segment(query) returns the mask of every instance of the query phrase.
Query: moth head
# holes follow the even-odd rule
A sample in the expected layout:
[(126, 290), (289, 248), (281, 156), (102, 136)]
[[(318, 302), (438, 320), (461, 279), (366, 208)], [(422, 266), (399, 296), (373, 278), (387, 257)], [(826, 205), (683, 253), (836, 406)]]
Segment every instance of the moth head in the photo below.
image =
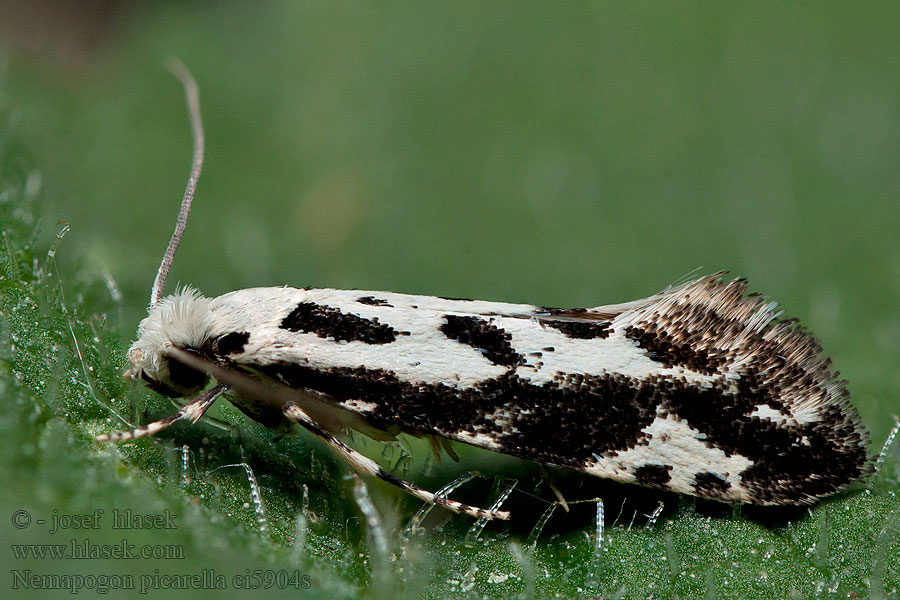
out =
[(139, 379), (153, 390), (170, 397), (182, 397), (196, 394), (204, 388), (208, 381), (208, 375), (184, 365), (166, 355), (166, 348), (174, 346), (190, 352), (207, 346), (210, 336), (209, 300), (193, 288), (185, 287), (148, 308), (148, 315), (138, 326), (138, 338), (127, 351), (131, 367), (125, 374), (126, 378)]

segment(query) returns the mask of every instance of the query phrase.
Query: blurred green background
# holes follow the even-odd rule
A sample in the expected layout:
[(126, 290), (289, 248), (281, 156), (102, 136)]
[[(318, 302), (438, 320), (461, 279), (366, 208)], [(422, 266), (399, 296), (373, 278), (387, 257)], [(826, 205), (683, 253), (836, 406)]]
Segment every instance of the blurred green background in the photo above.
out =
[[(55, 233), (57, 220), (72, 225), (56, 254), (64, 290), (101, 279), (114, 282), (122, 297), (105, 321), (106, 333), (125, 347), (145, 309), (149, 288), (172, 227), (189, 168), (191, 141), (181, 90), (164, 63), (177, 55), (199, 82), (208, 155), (188, 231), (169, 281), (193, 284), (210, 296), (245, 287), (283, 284), (370, 289), (561, 306), (592, 306), (644, 297), (689, 274), (728, 269), (773, 298), (814, 332), (843, 375), (878, 448), (900, 410), (900, 36), (900, 4), (889, 2), (804, 4), (692, 2), (586, 3), (112, 2), (91, 4), (0, 2), (4, 135), (14, 137), (40, 177), (42, 239)], [(345, 484), (334, 493), (352, 509), (351, 491)], [(600, 591), (634, 590), (622, 580)]]

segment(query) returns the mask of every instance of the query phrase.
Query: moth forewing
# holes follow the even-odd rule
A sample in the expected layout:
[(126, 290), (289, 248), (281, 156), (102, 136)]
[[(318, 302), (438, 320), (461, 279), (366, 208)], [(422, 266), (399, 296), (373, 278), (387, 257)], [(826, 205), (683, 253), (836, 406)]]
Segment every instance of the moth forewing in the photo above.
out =
[[(174, 416), (123, 435), (99, 436), (105, 441), (151, 435), (181, 418), (197, 420), (221, 393), (250, 417), (272, 428), (295, 422), (321, 439), (359, 473), (384, 479), (421, 499), (473, 517), (508, 518), (508, 512), (464, 506), (394, 477), (336, 437), (343, 430), (400, 432), (462, 442), (525, 459), (617, 480), (727, 502), (770, 504), (805, 504), (840, 491), (870, 472), (866, 432), (850, 402), (845, 382), (836, 380), (817, 342), (793, 321), (779, 321), (774, 302), (748, 293), (744, 280), (725, 281), (719, 272), (632, 302), (578, 309), (441, 298), (388, 292), (280, 287), (245, 289), (208, 299), (188, 287), (160, 300), (158, 293), (181, 235), (201, 163), (197, 154), (176, 230), (160, 268), (149, 311), (129, 352), (130, 376), (167, 395), (196, 397)], [(203, 393), (210, 376), (217, 385)]]

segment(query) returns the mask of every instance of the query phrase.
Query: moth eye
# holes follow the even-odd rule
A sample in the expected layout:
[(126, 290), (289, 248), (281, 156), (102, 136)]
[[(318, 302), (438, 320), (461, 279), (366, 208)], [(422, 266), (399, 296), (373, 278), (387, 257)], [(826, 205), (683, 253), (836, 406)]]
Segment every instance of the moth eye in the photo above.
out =
[(183, 394), (159, 380), (149, 375), (145, 370), (140, 370), (140, 377), (151, 390), (168, 397), (177, 398), (183, 396)]
[(206, 374), (184, 365), (176, 360), (168, 360), (169, 374), (169, 378), (173, 386), (186, 391), (177, 395), (182, 396), (189, 392), (201, 389), (206, 385), (208, 378)]

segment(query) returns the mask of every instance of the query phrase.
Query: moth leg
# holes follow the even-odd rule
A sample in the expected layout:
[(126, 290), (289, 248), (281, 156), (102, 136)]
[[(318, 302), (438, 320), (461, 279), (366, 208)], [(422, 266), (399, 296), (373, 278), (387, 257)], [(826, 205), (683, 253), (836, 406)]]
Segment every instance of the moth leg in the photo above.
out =
[(453, 512), (470, 516), (474, 518), (497, 519), (505, 520), (509, 518), (509, 511), (491, 511), (475, 507), (442, 497), (400, 479), (383, 470), (377, 463), (353, 449), (329, 432), (320, 427), (303, 409), (293, 402), (287, 402), (283, 407), (283, 412), (287, 418), (301, 425), (331, 447), (336, 453), (358, 473), (362, 475), (376, 477), (396, 486), (424, 502), (441, 506)]
[(438, 464), (441, 464), (441, 451), (446, 452), (451, 459), (457, 462), (460, 460), (452, 446), (452, 442), (448, 439), (437, 436), (430, 436), (430, 442), (433, 454)]
[(557, 498), (557, 504), (561, 505), (565, 512), (569, 512), (570, 511), (568, 503), (563, 495), (554, 482), (552, 473), (543, 465), (539, 465), (543, 473), (546, 481), (551, 490)]
[(195, 424), (226, 389), (225, 384), (218, 384), (186, 403), (175, 414), (130, 431), (99, 435), (94, 438), (96, 442), (100, 443), (130, 440), (155, 434), (181, 420), (189, 420)]

